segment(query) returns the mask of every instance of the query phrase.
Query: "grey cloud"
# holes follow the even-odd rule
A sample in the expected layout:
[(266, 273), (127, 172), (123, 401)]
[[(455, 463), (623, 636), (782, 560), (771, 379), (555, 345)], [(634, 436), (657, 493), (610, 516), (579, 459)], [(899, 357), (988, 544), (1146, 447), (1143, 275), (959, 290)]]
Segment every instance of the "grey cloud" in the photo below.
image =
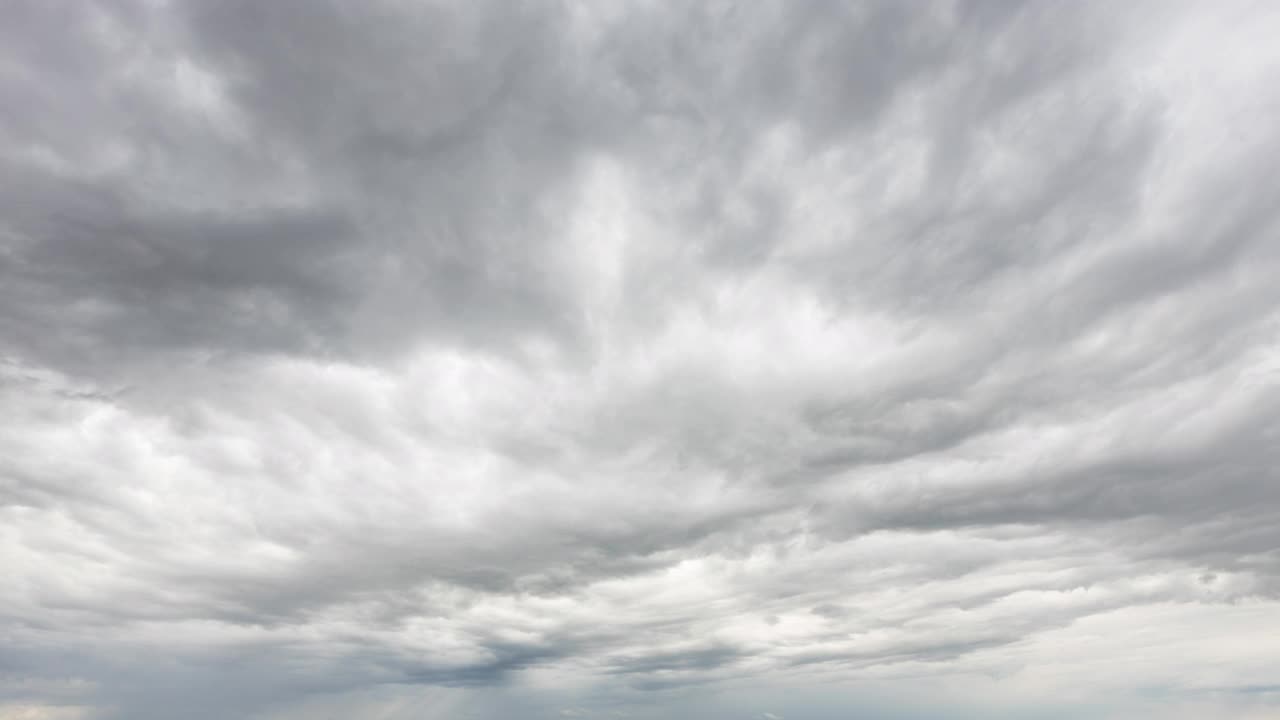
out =
[[(1276, 192), (1269, 178), (1279, 57), (1266, 49), (1280, 17), (1246, 4), (799, 3), (263, 3), (8, 3), (0, 14), (0, 561), (14, 580), (0, 591), (0, 717), (170, 717), (303, 718), (334, 712), (377, 717), (554, 717), (566, 707), (586, 717), (763, 716), (818, 719), (834, 712), (787, 689), (840, 684), (844, 706), (909, 717), (911, 696), (934, 693), (985, 717), (1103, 717), (1124, 712), (1150, 686), (1171, 688), (1160, 708), (1203, 701), (1196, 687), (1269, 688), (1277, 647), (1255, 632), (1277, 616)], [(1216, 697), (1219, 716), (1249, 717), (1252, 704)], [(1079, 687), (1094, 687), (1100, 709), (1076, 707)]]
[[(14, 142), (41, 142), (61, 163), (93, 164), (94, 156), (115, 151), (132, 157), (130, 164), (82, 177), (42, 167), (10, 167), (4, 197), (13, 245), (5, 260), (19, 284), (9, 304), (33, 314), (89, 305), (81, 332), (62, 338), (32, 337), (52, 321), (46, 316), (6, 318), (20, 350), (65, 363), (118, 338), (162, 350), (176, 346), (220, 352), (312, 352), (351, 355), (361, 342), (371, 347), (446, 332), (492, 342), (515, 328), (541, 332), (558, 325), (555, 289), (539, 256), (539, 204), (571, 167), (580, 142), (565, 83), (545, 32), (498, 7), (411, 12), (387, 7), (374, 11), (206, 3), (183, 7), (179, 17), (158, 16), (140, 5), (105, 32), (107, 11), (34, 5), (21, 11), (34, 26), (64, 23), (80, 34), (71, 51), (80, 56), (45, 69), (43, 45), (17, 44), (13, 52), (34, 77), (17, 75), (9, 94), (45, 92), (50, 100), (13, 98), (5, 106), (28, 132)], [(42, 110), (66, 126), (76, 117), (97, 116), (95, 125), (71, 129), (45, 126)], [(186, 107), (184, 93), (205, 93), (208, 106)], [(461, 51), (431, 39), (462, 34)], [(198, 292), (178, 297), (162, 291), (180, 284)], [(497, 49), (468, 60), (465, 47)], [(137, 57), (139, 44), (151, 46), (156, 57)], [(10, 32), (29, 36), (18, 23)]]

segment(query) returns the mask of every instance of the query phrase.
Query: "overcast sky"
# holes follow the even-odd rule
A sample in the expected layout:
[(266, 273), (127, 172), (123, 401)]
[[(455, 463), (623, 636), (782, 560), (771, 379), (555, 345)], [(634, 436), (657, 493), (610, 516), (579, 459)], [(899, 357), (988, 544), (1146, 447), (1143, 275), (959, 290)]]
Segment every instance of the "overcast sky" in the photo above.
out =
[(1280, 710), (1280, 2), (1186, 2), (468, 1), (0, 0), (0, 720), (971, 720), (1276, 720)]

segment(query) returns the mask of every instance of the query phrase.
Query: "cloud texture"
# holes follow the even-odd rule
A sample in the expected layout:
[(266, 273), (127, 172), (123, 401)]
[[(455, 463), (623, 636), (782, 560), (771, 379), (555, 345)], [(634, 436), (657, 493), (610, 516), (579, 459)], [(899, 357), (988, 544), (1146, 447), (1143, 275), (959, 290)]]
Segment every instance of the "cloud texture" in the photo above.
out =
[(4, 0), (0, 8), (0, 719), (428, 718), (991, 718), (1280, 718), (1280, 567), (1280, 183), (1273, 177), (1280, 146), (1280, 8), (1263, 3), (777, 2), (338, 2)]

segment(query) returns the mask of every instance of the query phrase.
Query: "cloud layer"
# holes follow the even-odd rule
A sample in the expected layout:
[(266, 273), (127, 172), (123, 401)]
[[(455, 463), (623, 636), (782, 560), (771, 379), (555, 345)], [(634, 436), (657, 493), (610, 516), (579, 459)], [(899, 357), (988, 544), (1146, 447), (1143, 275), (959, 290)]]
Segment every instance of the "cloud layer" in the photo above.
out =
[(1280, 144), (1280, 10), (1249, 3), (573, 3), (53, 2), (14, 0), (0, 10), (0, 560), (0, 718), (581, 718), (1088, 717), (1280, 717), (1280, 643), (1264, 631), (1280, 624), (1280, 185), (1271, 178)]

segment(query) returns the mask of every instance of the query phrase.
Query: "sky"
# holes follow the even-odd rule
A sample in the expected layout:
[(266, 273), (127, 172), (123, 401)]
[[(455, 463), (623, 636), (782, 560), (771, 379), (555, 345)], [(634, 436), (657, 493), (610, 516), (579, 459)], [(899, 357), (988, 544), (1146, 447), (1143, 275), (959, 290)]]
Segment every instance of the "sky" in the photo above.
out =
[(722, 0), (352, 0), (0, 0), (0, 720), (1084, 720), (1280, 719), (1280, 186), (1280, 4), (1237, 0), (1107, 2)]

